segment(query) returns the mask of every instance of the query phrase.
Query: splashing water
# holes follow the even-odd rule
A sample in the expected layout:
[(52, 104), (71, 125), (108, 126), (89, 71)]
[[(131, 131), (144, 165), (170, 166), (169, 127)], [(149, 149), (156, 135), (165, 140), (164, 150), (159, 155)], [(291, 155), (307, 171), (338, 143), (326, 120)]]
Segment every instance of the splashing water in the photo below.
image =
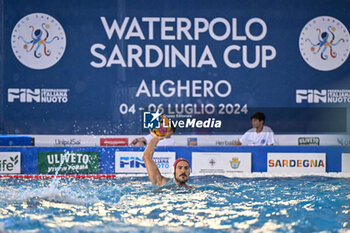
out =
[(60, 171), (63, 164), (66, 159), (66, 157), (68, 154), (70, 152), (65, 150), (65, 154), (63, 155), (59, 166), (55, 173), (54, 177), (51, 183), (49, 188), (49, 192), (50, 194), (54, 194), (57, 189), (60, 179), (61, 178), (57, 178), (57, 176), (59, 172)]
[(58, 168), (56, 171), (53, 179), (47, 181), (52, 181), (48, 184), (42, 185), (34, 189), (25, 189), (17, 193), (13, 193), (13, 195), (9, 196), (9, 200), (16, 202), (24, 202), (31, 205), (38, 206), (42, 204), (42, 201), (48, 201), (52, 202), (82, 205), (93, 202), (94, 203), (100, 201), (96, 197), (92, 197), (88, 202), (81, 193), (76, 193), (69, 185), (65, 184), (60, 184), (61, 178), (57, 177), (65, 161), (69, 151), (65, 151), (65, 153), (62, 157), (62, 159)]
[[(171, 185), (160, 188), (151, 185), (147, 177), (127, 177), (101, 180), (95, 179), (85, 179), (61, 178), (54, 194), (50, 194), (48, 187), (51, 180), (0, 179), (0, 211), (0, 222), (5, 231), (21, 231), (25, 230), (45, 232), (79, 232), (83, 231), (94, 232), (214, 232), (218, 231), (253, 232), (318, 232), (322, 231), (335, 232), (346, 232), (350, 230), (350, 180), (342, 178), (316, 177), (276, 178), (228, 178), (220, 176), (206, 176), (204, 177), (191, 177), (190, 184), (196, 186), (196, 190), (188, 190)], [(23, 197), (17, 193), (27, 193)]]

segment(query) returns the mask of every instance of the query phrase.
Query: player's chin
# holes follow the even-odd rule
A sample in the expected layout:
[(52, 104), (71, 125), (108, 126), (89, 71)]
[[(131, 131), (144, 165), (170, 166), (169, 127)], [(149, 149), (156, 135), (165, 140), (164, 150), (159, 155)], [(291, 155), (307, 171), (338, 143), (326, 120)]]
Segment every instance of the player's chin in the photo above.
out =
[(180, 176), (180, 179), (183, 181), (187, 181), (188, 179), (188, 177), (186, 176)]

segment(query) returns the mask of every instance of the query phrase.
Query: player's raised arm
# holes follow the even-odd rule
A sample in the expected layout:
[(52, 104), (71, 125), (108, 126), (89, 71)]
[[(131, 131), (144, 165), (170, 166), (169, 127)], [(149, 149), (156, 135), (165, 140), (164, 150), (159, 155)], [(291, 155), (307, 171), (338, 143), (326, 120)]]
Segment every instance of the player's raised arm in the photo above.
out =
[(150, 180), (153, 185), (162, 185), (166, 184), (168, 180), (164, 177), (161, 174), (157, 166), (153, 160), (153, 156), (155, 149), (155, 148), (160, 140), (164, 138), (155, 135), (152, 131), (151, 133), (153, 137), (147, 146), (145, 150), (143, 155), (143, 159), (145, 163), (148, 174)]

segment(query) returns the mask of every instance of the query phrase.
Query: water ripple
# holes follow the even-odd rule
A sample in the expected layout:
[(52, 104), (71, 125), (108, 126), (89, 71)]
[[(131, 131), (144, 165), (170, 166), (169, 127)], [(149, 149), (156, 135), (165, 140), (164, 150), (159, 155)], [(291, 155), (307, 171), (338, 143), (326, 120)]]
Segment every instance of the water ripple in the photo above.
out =
[(192, 177), (191, 183), (197, 187), (194, 191), (170, 185), (162, 187), (151, 186), (147, 177), (135, 177), (98, 180), (60, 179), (53, 188), (50, 180), (0, 179), (0, 231), (64, 232), (68, 230), (72, 232), (212, 232), (218, 231), (247, 232), (305, 232), (334, 231), (345, 232), (350, 230), (349, 220), (350, 216), (350, 186), (349, 179), (339, 179), (319, 177), (281, 178), (228, 178), (220, 176), (209, 176), (205, 177)]

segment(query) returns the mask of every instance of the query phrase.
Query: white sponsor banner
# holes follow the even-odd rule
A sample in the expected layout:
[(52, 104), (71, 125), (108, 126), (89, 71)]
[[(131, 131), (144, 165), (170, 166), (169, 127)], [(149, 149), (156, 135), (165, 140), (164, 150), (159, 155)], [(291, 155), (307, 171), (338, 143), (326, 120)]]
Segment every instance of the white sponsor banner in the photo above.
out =
[(19, 152), (0, 152), (0, 174), (17, 174), (21, 173), (21, 153)]
[(307, 173), (326, 173), (326, 153), (268, 153), (267, 156), (268, 161), (267, 166), (267, 171), (270, 173), (288, 172)]
[[(277, 135), (275, 133), (275, 146), (296, 146), (301, 145), (306, 146), (310, 145), (311, 146), (319, 145), (324, 146), (350, 146), (350, 135), (336, 134), (329, 135), (327, 134), (301, 134), (285, 135), (281, 134)], [(243, 135), (175, 135), (171, 137), (174, 138), (176, 146), (188, 146), (188, 140), (190, 139), (197, 142), (197, 146), (233, 146)], [(132, 136), (130, 140), (134, 139)], [(139, 137), (138, 135), (134, 137)]]
[[(311, 134), (275, 135), (275, 145), (291, 146), (306, 145), (315, 145), (318, 143), (322, 146), (350, 146), (350, 136), (341, 134), (337, 135)], [(106, 135), (27, 135), (33, 137), (35, 140), (35, 146), (96, 146), (100, 146), (100, 138), (106, 138)], [(196, 141), (198, 146), (233, 146), (234, 144), (242, 135), (173, 135), (172, 137), (175, 141), (176, 146), (187, 146), (189, 137), (192, 141)], [(121, 138), (128, 138), (129, 143), (136, 138), (145, 137), (146, 135), (109, 135), (107, 137)]]
[(350, 153), (342, 153), (342, 172), (349, 172), (350, 174)]
[(203, 173), (221, 174), (228, 173), (237, 173), (246, 172), (251, 173), (251, 153), (243, 153), (221, 152), (192, 152), (192, 173), (198, 174)]
[(197, 142), (197, 146), (233, 146), (234, 144), (242, 135), (173, 135), (172, 138), (174, 138), (176, 146), (187, 146), (189, 138), (192, 140)]
[[(126, 151), (115, 151), (115, 173), (147, 173), (146, 167), (144, 162), (142, 158), (144, 152)], [(175, 152), (154, 152), (153, 159), (162, 174), (173, 173), (173, 165), (175, 161), (175, 156), (176, 158)]]
[(313, 146), (319, 143), (322, 146), (349, 146), (350, 144), (350, 139), (349, 135), (337, 134), (338, 135), (316, 134), (298, 134), (294, 135), (275, 135), (276, 145), (291, 146), (296, 146), (301, 145), (306, 146), (308, 145)]
[[(319, 145), (324, 146), (350, 146), (350, 136), (342, 134), (292, 134), (275, 134), (275, 146), (281, 145), (282, 146), (296, 146), (301, 145), (306, 146), (310, 145), (311, 146)], [(171, 137), (176, 141), (176, 146), (186, 146), (188, 143), (188, 138), (190, 138), (197, 141), (197, 146), (233, 146), (235, 142), (243, 136), (241, 135), (182, 135), (175, 135)]]
[(30, 136), (34, 137), (35, 142), (35, 146), (41, 146), (58, 147), (63, 146), (67, 147), (78, 146), (99, 146), (100, 144), (100, 137), (96, 136), (86, 135), (32, 135)]

